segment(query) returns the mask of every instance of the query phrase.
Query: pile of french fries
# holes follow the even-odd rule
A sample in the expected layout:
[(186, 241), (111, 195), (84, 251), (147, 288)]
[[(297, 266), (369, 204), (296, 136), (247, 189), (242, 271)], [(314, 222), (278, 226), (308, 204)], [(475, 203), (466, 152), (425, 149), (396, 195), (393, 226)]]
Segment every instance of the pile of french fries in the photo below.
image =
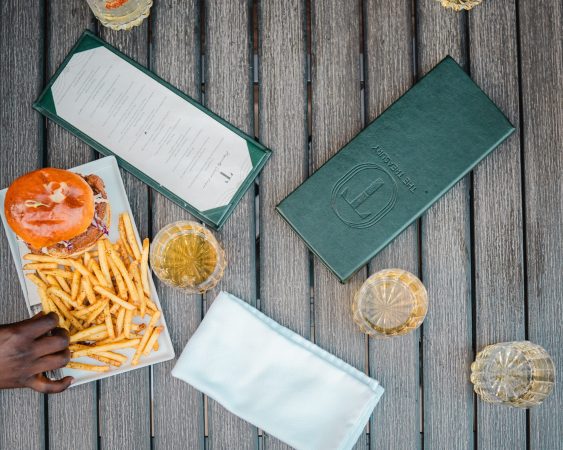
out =
[[(163, 329), (159, 324), (161, 313), (151, 297), (148, 268), (149, 240), (145, 238), (140, 249), (135, 237), (130, 216), (126, 212), (119, 217), (119, 240), (113, 244), (105, 237), (99, 240), (95, 248), (74, 258), (55, 258), (47, 255), (25, 254), (24, 259), (31, 262), (24, 265), (24, 269), (34, 271), (25, 274), (38, 288), (44, 313), (55, 312), (59, 317), (59, 325), (69, 331), (71, 356), (68, 368), (100, 372), (104, 372), (127, 363), (129, 358), (117, 351), (134, 347), (135, 351), (130, 365), (137, 365), (142, 357), (158, 350), (158, 338)], [(104, 364), (88, 364), (72, 360), (81, 357), (87, 357)], [(148, 314), (149, 318), (148, 324), (143, 323)]]

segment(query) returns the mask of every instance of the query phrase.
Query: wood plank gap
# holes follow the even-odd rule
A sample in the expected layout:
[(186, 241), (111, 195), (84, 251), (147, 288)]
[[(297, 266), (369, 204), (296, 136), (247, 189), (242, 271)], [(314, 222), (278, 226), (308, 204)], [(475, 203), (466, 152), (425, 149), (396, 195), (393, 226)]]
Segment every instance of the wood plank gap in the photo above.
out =
[(418, 31), (417, 22), (417, 0), (411, 0), (411, 49), (412, 69), (413, 73), (412, 74), (413, 84), (418, 80), (419, 66), (418, 68), (417, 48), (418, 38), (417, 29)]
[[(48, 57), (49, 43), (48, 22), (49, 0), (44, 0), (43, 5), (43, 15), (42, 19), (43, 33), (43, 50), (42, 57), (43, 55), (42, 68), (42, 86), (46, 86), (48, 79)], [(42, 145), (40, 149), (41, 155), (40, 159), (42, 167), (46, 167), (48, 161), (47, 154), (47, 128), (46, 117), (40, 115), (40, 119), (42, 123), (41, 132), (41, 141)], [(48, 428), (48, 421), (46, 421), (46, 428)], [(48, 446), (48, 439), (46, 444)]]
[(149, 409), (150, 407), (149, 416), (149, 429), (150, 437), (149, 446), (150, 450), (154, 450), (155, 446), (155, 423), (154, 406), (153, 383), (154, 377), (153, 370), (153, 366), (150, 366), (149, 369)]
[[(472, 341), (473, 359), (474, 361), (477, 349), (477, 326), (476, 321), (477, 317), (476, 282), (475, 264), (476, 259), (475, 254), (475, 219), (474, 174), (472, 170), (469, 179), (469, 206), (470, 210), (469, 214), (470, 250), (470, 266), (469, 271), (471, 279), (470, 284), (471, 312), (471, 325)], [(474, 450), (478, 450), (478, 441), (477, 437), (478, 429), (478, 419), (477, 410), (478, 406), (476, 394), (477, 393), (473, 392), (473, 446)], [(470, 67), (470, 61), (467, 66)]]
[(208, 398), (206, 395), (202, 395), (204, 411), (204, 416), (205, 420), (204, 421), (204, 437), (207, 443), (207, 438), (209, 437), (209, 433), (208, 412)]
[(261, 310), (261, 263), (260, 256), (261, 258), (260, 243), (260, 204), (259, 185), (259, 181), (260, 180), (256, 179), (253, 186), (254, 191), (255, 205), (255, 258), (256, 262), (255, 267), (255, 281), (256, 303), (256, 309)]
[[(420, 423), (419, 427), (420, 433), (420, 448), (424, 450), (424, 405), (425, 407), (424, 398), (424, 362), (423, 355), (424, 357), (423, 345), (424, 327), (423, 323), (420, 328), (419, 349), (419, 405), (419, 417)], [(419, 244), (420, 242), (420, 225), (419, 227)], [(422, 274), (421, 270), (418, 274)]]
[(44, 419), (43, 423), (44, 431), (44, 448), (45, 450), (49, 450), (50, 448), (50, 443), (49, 445), (50, 440), (49, 433), (49, 414), (48, 399), (48, 395), (44, 394), (43, 395), (43, 415)]
[[(421, 449), (424, 449), (424, 410), (425, 412), (424, 392), (424, 323), (420, 325), (419, 340), (419, 371), (418, 375), (419, 379), (419, 425), (420, 439), (419, 444)], [(418, 83), (418, 76), (420, 69), (418, 59), (418, 42), (419, 42), (417, 14), (418, 0), (411, 0), (411, 72), (412, 84)], [(422, 221), (420, 217), (416, 222), (417, 224), (417, 259), (418, 277), (424, 284), (424, 278), (422, 246)]]
[[(366, 101), (365, 82), (366, 78), (365, 73), (366, 68), (365, 59), (365, 28), (364, 24), (365, 12), (365, 0), (358, 0), (359, 4), (358, 10), (359, 12), (359, 35), (358, 33), (359, 47), (358, 49), (359, 53), (360, 79), (360, 120), (364, 127), (367, 125), (366, 112)], [(369, 376), (370, 369), (369, 358), (369, 335), (364, 335), (364, 373)], [(365, 426), (365, 430), (364, 437), (366, 441), (366, 448), (369, 449), (369, 436), (371, 425), (370, 423), (373, 419), (373, 413)]]
[(206, 68), (205, 46), (206, 38), (206, 23), (205, 19), (206, 15), (205, 4), (205, 0), (200, 0), (198, 5), (200, 12), (200, 27), (199, 31), (200, 47), (200, 81), (201, 87), (200, 102), (205, 105), (204, 92), (205, 94), (205, 86), (206, 78), (205, 80)]
[[(312, 85), (312, 71), (313, 67), (312, 48), (312, 0), (305, 0), (305, 31), (306, 49), (307, 55), (306, 60), (307, 68), (306, 80), (307, 122), (307, 146), (306, 165), (308, 168), (308, 175), (311, 176), (313, 172), (312, 161), (312, 102), (313, 98)], [(315, 293), (314, 256), (312, 252), (308, 250), (309, 281), (310, 287), (310, 311), (309, 315), (310, 331), (309, 339), (314, 343), (316, 342), (315, 311)]]
[[(470, 259), (469, 267), (470, 285), (471, 313), (471, 340), (474, 361), (477, 349), (477, 318), (476, 281), (475, 264), (476, 266), (475, 245), (475, 206), (474, 183), (474, 172), (471, 171), (469, 177), (469, 237)], [(464, 32), (461, 37), (465, 36), (465, 45), (464, 49), (466, 56), (466, 71), (471, 77), (471, 60), (469, 14), (464, 10), (463, 22), (464, 24)], [(478, 450), (478, 416), (477, 411), (478, 405), (476, 393), (472, 391), (473, 399), (473, 449)]]
[[(200, 13), (200, 18), (199, 16), (200, 22), (200, 54), (205, 56), (206, 52), (206, 15), (205, 0), (199, 0), (199, 5), (198, 5)], [(205, 69), (204, 71), (205, 66), (201, 65), (200, 71), (202, 79), (202, 81), (205, 74)]]
[(101, 450), (101, 421), (100, 404), (101, 394), (100, 396), (101, 388), (101, 384), (99, 380), (95, 382), (96, 386), (96, 413), (97, 421), (96, 419), (97, 435), (97, 450)]
[(528, 312), (528, 257), (527, 234), (526, 194), (525, 161), (525, 139), (523, 103), (522, 86), (522, 61), (521, 52), (522, 44), (521, 40), (520, 23), (519, 0), (516, 0), (515, 4), (516, 10), (517, 47), (518, 63), (518, 80), (519, 114), (520, 127), (519, 131), (520, 135), (521, 181), (522, 189), (522, 216), (523, 250), (524, 294), (525, 302), (524, 306), (525, 326), (525, 339), (528, 340), (528, 327), (529, 323)]
[[(359, 12), (359, 35), (358, 33), (359, 47), (358, 49), (359, 53), (360, 79), (360, 119), (364, 128), (367, 124), (366, 103), (366, 93), (365, 84), (366, 76), (365, 72), (366, 68), (365, 59), (365, 0), (358, 0), (359, 4), (358, 10)], [(370, 350), (369, 337), (366, 333), (364, 336), (364, 373), (369, 376), (370, 372), (370, 365), (369, 360)], [(365, 426), (365, 431), (367, 442), (367, 447), (369, 450), (369, 441), (368, 437), (370, 432), (370, 423), (373, 419), (373, 413)]]
[[(252, 77), (253, 87), (252, 91), (253, 113), (253, 122), (254, 138), (259, 141), (260, 132), (259, 109), (259, 70), (260, 66), (259, 47), (259, 34), (258, 11), (258, 0), (252, 0), (252, 12), (250, 16), (250, 27), (252, 31), (251, 35), (252, 57), (251, 61), (252, 65)], [(257, 200), (257, 189), (259, 182), (259, 175), (255, 182), (255, 199)], [(256, 257), (256, 261), (257, 269), (259, 266), (259, 260), (257, 255)], [(256, 290), (258, 295), (257, 300), (259, 303), (259, 290)], [(256, 212), (256, 225), (258, 218), (258, 212)], [(258, 205), (258, 201), (256, 201), (256, 205)]]
[[(201, 87), (200, 94), (200, 101), (204, 106), (206, 103), (205, 92), (206, 94), (205, 86), (207, 69), (206, 71), (206, 15), (205, 0), (199, 0), (200, 27), (199, 31), (200, 47), (200, 83)], [(201, 396), (202, 400), (203, 418), (203, 443), (204, 449), (208, 448), (209, 443), (208, 439), (209, 435), (209, 418), (208, 399), (207, 395), (203, 394)], [(202, 308), (201, 320), (203, 320), (208, 308), (207, 296), (205, 294), (201, 296)]]
[[(41, 22), (42, 22), (43, 47), (42, 58), (42, 86), (46, 85), (48, 78), (48, 49), (49, 51), (48, 14), (49, 0), (44, 0), (43, 5)], [(47, 156), (47, 127), (46, 118), (42, 115), (38, 118), (41, 124), (40, 131), (40, 138), (41, 146), (39, 147), (41, 167), (46, 167), (48, 159)], [(44, 449), (49, 450), (50, 448), (49, 410), (49, 396), (43, 393), (43, 417), (44, 439)]]
[[(149, 429), (150, 437), (149, 446), (151, 450), (154, 450), (155, 446), (155, 425), (154, 402), (154, 377), (153, 366), (150, 366), (148, 371), (149, 385)], [(147, 66), (150, 71), (154, 71), (154, 55), (152, 43), (152, 39), (153, 25), (158, 13), (158, 8), (152, 8), (152, 13), (147, 17)], [(154, 215), (152, 214), (153, 208), (153, 190), (148, 188), (147, 199), (149, 215), (147, 227), (147, 233), (151, 240), (154, 238), (153, 227)]]
[[(523, 277), (524, 303), (524, 328), (525, 340), (529, 340), (529, 325), (528, 284), (528, 262), (527, 229), (526, 197), (525, 156), (525, 140), (522, 83), (522, 56), (521, 51), (522, 47), (521, 36), (519, 0), (515, 0), (516, 32), (517, 40), (516, 44), (517, 52), (518, 94), (519, 110), (520, 157), (521, 175), (521, 198), (522, 220), (522, 251), (523, 259), (522, 263)], [(530, 410), (526, 408), (526, 449), (531, 450), (531, 423)]]

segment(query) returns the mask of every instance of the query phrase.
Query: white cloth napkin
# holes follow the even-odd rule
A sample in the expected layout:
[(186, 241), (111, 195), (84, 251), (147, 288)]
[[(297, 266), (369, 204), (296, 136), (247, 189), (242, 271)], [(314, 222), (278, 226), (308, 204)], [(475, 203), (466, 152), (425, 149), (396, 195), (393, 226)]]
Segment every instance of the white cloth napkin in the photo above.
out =
[(172, 372), (173, 376), (183, 380), (217, 401), (230, 411), (299, 450), (351, 449), (362, 432), (383, 391), (378, 382), (269, 318), (248, 304), (228, 293), (222, 291), (214, 301), (199, 327), (185, 348)]

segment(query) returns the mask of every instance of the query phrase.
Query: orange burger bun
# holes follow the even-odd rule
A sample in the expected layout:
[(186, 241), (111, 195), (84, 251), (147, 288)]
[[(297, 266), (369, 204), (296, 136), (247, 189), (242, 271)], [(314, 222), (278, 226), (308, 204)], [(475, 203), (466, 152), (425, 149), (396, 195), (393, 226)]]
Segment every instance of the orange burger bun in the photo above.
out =
[(4, 207), (7, 223), (18, 237), (25, 242), (32, 252), (48, 254), (55, 257), (68, 257), (75, 256), (91, 248), (108, 231), (110, 211), (104, 184), (100, 177), (93, 175), (83, 176), (69, 171), (55, 168), (45, 168), (31, 172), (16, 179), (7, 190)]

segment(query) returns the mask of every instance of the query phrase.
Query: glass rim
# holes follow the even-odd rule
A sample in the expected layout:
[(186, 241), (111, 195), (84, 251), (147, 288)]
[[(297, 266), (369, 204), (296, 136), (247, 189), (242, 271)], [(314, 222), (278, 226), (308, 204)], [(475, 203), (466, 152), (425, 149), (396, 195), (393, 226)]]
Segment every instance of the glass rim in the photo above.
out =
[[(223, 276), (227, 262), (225, 251), (212, 232), (203, 224), (199, 222), (191, 220), (179, 220), (170, 223), (161, 228), (154, 237), (150, 245), (149, 255), (151, 268), (159, 280), (167, 285), (179, 290), (189, 293), (203, 293), (211, 289), (216, 286)], [(194, 285), (179, 286), (163, 276), (159, 273), (158, 264), (153, 264), (157, 257), (157, 246), (163, 249), (171, 241), (181, 235), (185, 235), (192, 234), (200, 236), (208, 242), (216, 252), (217, 259), (214, 270), (205, 280), (198, 284)], [(174, 233), (175, 227), (182, 234)]]

